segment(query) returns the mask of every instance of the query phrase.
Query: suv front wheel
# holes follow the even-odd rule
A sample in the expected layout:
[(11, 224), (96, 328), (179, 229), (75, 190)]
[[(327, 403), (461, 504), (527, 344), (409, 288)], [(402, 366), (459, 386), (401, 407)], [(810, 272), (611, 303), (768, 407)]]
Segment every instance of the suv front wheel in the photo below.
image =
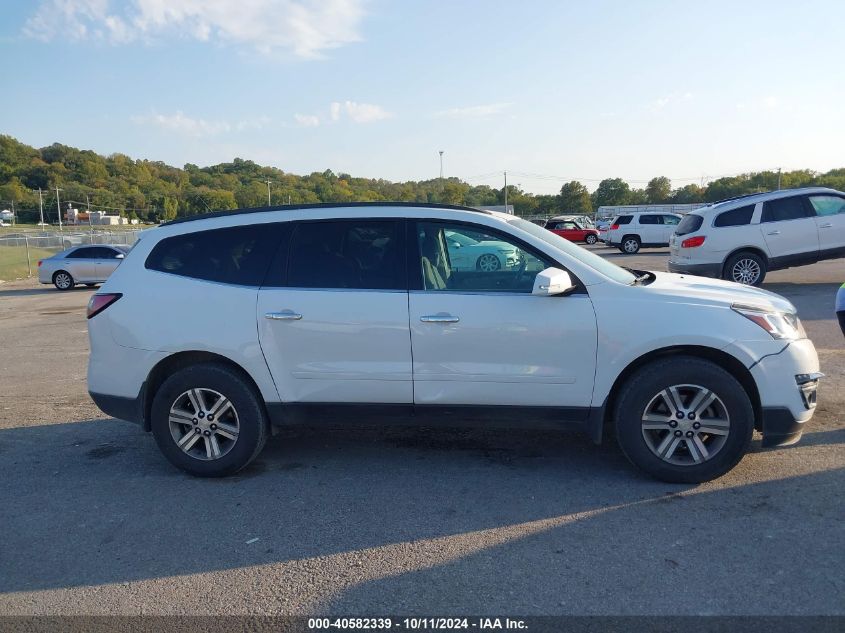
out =
[(649, 364), (633, 374), (623, 387), (614, 410), (617, 439), (623, 451), (633, 464), (656, 478), (673, 483), (699, 483), (717, 478), (732, 469), (748, 450), (754, 426), (754, 413), (750, 399), (742, 386), (731, 374), (712, 362), (694, 357), (674, 357)]
[(264, 447), (268, 433), (268, 420), (260, 397), (241, 373), (223, 364), (213, 363), (202, 363), (179, 370), (164, 381), (154, 397), (151, 413), (152, 432), (161, 451), (171, 463), (193, 475), (204, 477), (220, 477), (236, 473), (250, 463)]

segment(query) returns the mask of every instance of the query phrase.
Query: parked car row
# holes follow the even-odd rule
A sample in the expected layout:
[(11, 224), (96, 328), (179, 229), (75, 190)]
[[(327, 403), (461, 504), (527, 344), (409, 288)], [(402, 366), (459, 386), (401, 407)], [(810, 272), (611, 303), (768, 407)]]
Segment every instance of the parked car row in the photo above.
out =
[[(670, 247), (669, 271), (724, 279), (747, 285), (760, 285), (768, 271), (808, 264), (845, 256), (845, 193), (827, 188), (814, 187), (753, 194), (726, 200), (694, 210), (684, 216), (650, 211), (628, 213), (614, 217), (606, 226), (596, 231), (596, 239), (627, 254), (634, 254), (644, 247)], [(572, 241), (595, 242), (590, 233), (571, 218), (560, 217), (547, 221), (546, 228)]]

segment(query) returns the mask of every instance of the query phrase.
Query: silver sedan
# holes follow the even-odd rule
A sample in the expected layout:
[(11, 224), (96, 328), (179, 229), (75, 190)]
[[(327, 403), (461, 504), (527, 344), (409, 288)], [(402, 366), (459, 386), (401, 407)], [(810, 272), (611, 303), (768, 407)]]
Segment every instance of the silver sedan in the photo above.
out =
[(74, 247), (42, 260), (38, 262), (39, 281), (43, 284), (53, 284), (58, 290), (71, 290), (77, 283), (89, 286), (104, 282), (123, 260), (130, 247), (119, 245), (92, 245)]

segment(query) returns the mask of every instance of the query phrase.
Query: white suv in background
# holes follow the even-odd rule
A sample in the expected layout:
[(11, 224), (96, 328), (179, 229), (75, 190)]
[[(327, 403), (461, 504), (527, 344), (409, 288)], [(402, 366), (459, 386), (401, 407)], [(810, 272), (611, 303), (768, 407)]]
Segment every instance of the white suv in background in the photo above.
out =
[[(722, 281), (686, 280), (680, 275), (627, 271), (541, 227), (511, 215), (438, 205), (363, 203), (258, 209), (184, 218), (147, 231), (89, 304), (90, 357), (87, 384), (93, 400), (108, 415), (142, 424), (173, 464), (200, 477), (234, 474), (257, 456), (273, 426), (307, 423), (494, 424), (523, 428), (576, 426), (598, 443), (611, 427), (627, 457), (646, 472), (670, 482), (700, 482), (731, 470), (748, 449), (754, 428), (762, 432), (764, 447), (795, 443), (815, 410), (819, 362), (791, 303), (775, 294)], [(519, 253), (518, 265), (491, 270), (476, 266), (455, 267), (448, 239), (457, 234), (483, 235)]]
[(777, 191), (734, 198), (698, 209), (686, 215), (676, 230), (671, 242), (668, 268), (672, 272), (715, 277), (751, 285), (762, 284), (767, 271), (814, 263), (821, 260), (845, 257), (845, 193), (828, 188), (803, 188)]
[(616, 246), (622, 252), (626, 254), (635, 254), (643, 247), (664, 247), (669, 245), (670, 237), (683, 217), (676, 214), (653, 212), (632, 212), (614, 217), (611, 221), (606, 234), (602, 236), (608, 246)]

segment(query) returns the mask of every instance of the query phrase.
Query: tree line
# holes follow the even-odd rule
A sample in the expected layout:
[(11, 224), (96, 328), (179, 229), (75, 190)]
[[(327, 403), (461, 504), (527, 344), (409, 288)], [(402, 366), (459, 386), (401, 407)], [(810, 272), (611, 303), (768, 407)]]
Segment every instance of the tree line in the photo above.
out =
[[(66, 200), (83, 207), (87, 198), (92, 208), (153, 222), (218, 210), (266, 206), (268, 202), (268, 179), (272, 205), (365, 201), (425, 202), (477, 206), (504, 204), (506, 190), (485, 185), (474, 186), (455, 178), (400, 182), (355, 177), (329, 170), (300, 176), (238, 158), (230, 162), (201, 168), (190, 163), (179, 169), (159, 161), (135, 160), (121, 153), (103, 156), (89, 150), (82, 150), (57, 143), (37, 150), (9, 136), (0, 135), (0, 207), (14, 206), (21, 222), (38, 222), (39, 213), (38, 187), (43, 191), (46, 219), (56, 222), (56, 187), (64, 210)], [(764, 171), (716, 179), (703, 186), (690, 184), (674, 189), (668, 177), (655, 177), (643, 188), (633, 188), (621, 178), (607, 178), (591, 193), (584, 184), (574, 180), (563, 185), (558, 195), (535, 195), (509, 184), (506, 198), (517, 214), (525, 216), (570, 213), (590, 213), (602, 205), (710, 202), (737, 195), (776, 189), (779, 177), (782, 188), (816, 185), (845, 190), (845, 169), (836, 169), (823, 173), (804, 170), (785, 172)]]

